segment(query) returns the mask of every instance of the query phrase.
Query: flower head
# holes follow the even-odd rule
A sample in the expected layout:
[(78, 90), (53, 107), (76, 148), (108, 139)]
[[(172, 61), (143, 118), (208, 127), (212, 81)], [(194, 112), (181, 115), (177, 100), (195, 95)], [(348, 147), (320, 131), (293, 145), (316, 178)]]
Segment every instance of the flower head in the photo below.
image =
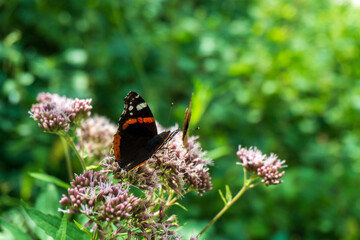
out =
[[(186, 190), (186, 188), (198, 191), (199, 195), (201, 195), (212, 188), (211, 178), (208, 171), (208, 166), (212, 162), (207, 158), (205, 156), (206, 152), (202, 151), (200, 144), (197, 141), (198, 137), (190, 137), (188, 143), (189, 143), (187, 148), (184, 147), (181, 136), (181, 133), (177, 133), (174, 137), (164, 148), (159, 151), (143, 165), (136, 169), (129, 172), (122, 171), (116, 164), (111, 164), (111, 160), (106, 162), (105, 164), (108, 169), (113, 172), (116, 178), (121, 179), (130, 179), (131, 184), (138, 185), (143, 189), (151, 190), (154, 188), (173, 189), (178, 194)], [(161, 127), (157, 127), (162, 131)]]
[(57, 94), (43, 93), (39, 93), (37, 97), (38, 104), (33, 104), (31, 109), (29, 112), (30, 115), (34, 120), (38, 122), (38, 125), (42, 131), (54, 133), (68, 132), (71, 123), (80, 121), (82, 119), (89, 116), (92, 108), (91, 103), (92, 99), (75, 99), (67, 98), (64, 96), (60, 96)]
[(79, 142), (77, 147), (80, 151), (82, 147), (86, 151), (87, 155), (87, 163), (91, 164), (95, 162), (97, 163), (101, 161), (106, 155), (108, 155), (111, 148), (112, 141), (115, 133), (117, 129), (116, 125), (112, 123), (109, 119), (101, 116), (95, 115), (94, 117), (90, 117), (81, 124), (81, 128), (77, 129), (77, 134), (79, 137)]
[(161, 165), (159, 166), (170, 170), (170, 174), (172, 177), (174, 184), (184, 181), (187, 185), (190, 188), (198, 191), (199, 195), (201, 195), (207, 191), (212, 189), (211, 177), (210, 177), (208, 165), (211, 164), (211, 160), (205, 157), (206, 152), (202, 151), (201, 147), (199, 142), (197, 142), (198, 137), (192, 136), (188, 139), (188, 146), (186, 149), (183, 145), (181, 134), (178, 134), (174, 139), (169, 145), (167, 149), (161, 150), (163, 151), (158, 153), (163, 155), (162, 160), (159, 155), (157, 155), (158, 159), (161, 159), (156, 163)]
[[(90, 218), (88, 225), (93, 225), (93, 229), (98, 229), (101, 235), (111, 238), (116, 238), (117, 235), (129, 234), (136, 238), (140, 237), (151, 238), (151, 236), (156, 236), (156, 240), (162, 236), (174, 236), (177, 234), (169, 229), (178, 225), (174, 224), (175, 218), (168, 218), (156, 219), (157, 215), (152, 211), (150, 211), (151, 207), (155, 205), (152, 199), (136, 197), (130, 190), (130, 183), (114, 183), (105, 172), (95, 172), (90, 170), (78, 175), (75, 174), (75, 178), (71, 183), (71, 188), (68, 189), (68, 195), (63, 194), (60, 204), (69, 208), (67, 212), (83, 214)], [(111, 224), (116, 231), (109, 229), (103, 229), (104, 224), (108, 225)]]
[(275, 154), (271, 153), (269, 157), (268, 157), (255, 147), (250, 147), (249, 149), (243, 148), (240, 145), (237, 154), (239, 160), (238, 164), (242, 165), (246, 169), (252, 174), (256, 174), (258, 177), (262, 178), (261, 182), (265, 183), (267, 186), (279, 184), (283, 182), (283, 180), (279, 180), (285, 173), (285, 171), (279, 172), (279, 170), (285, 167), (285, 160), (279, 160)]

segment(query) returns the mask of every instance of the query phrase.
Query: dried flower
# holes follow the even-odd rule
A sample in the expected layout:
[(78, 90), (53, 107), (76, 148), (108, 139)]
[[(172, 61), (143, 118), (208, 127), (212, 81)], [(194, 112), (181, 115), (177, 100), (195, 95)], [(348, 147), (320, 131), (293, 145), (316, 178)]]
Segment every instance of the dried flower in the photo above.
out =
[(100, 162), (105, 156), (109, 154), (111, 147), (112, 141), (117, 128), (115, 124), (111, 123), (109, 119), (101, 116), (96, 115), (93, 117), (89, 118), (81, 124), (81, 128), (77, 129), (77, 133), (79, 142), (76, 149), (81, 150), (82, 147), (86, 151), (87, 155), (87, 163), (91, 164)]
[(92, 99), (71, 99), (64, 96), (60, 96), (57, 94), (43, 93), (39, 93), (37, 97), (38, 104), (33, 104), (31, 109), (29, 112), (30, 116), (36, 121), (38, 122), (38, 125), (42, 131), (53, 133), (58, 133), (67, 132), (73, 122), (77, 122), (86, 117), (90, 116), (90, 111), (92, 108), (91, 103)]
[(283, 182), (283, 180), (279, 180), (285, 173), (285, 171), (279, 172), (280, 168), (281, 169), (287, 166), (282, 164), (284, 164), (286, 160), (279, 160), (275, 154), (271, 153), (269, 157), (268, 157), (255, 147), (250, 147), (249, 149), (243, 148), (239, 144), (239, 149), (237, 155), (239, 158), (240, 162), (236, 163), (242, 165), (246, 169), (252, 174), (256, 174), (258, 177), (262, 178), (261, 182), (265, 183), (267, 186), (279, 184)]

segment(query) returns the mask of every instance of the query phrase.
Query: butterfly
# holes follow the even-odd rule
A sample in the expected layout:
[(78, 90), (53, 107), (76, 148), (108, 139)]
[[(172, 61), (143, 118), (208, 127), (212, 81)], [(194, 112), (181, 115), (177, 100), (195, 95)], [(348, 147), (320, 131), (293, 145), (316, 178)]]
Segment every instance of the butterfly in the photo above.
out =
[(179, 129), (172, 131), (165, 131), (158, 134), (158, 133), (154, 117), (148, 105), (142, 97), (137, 93), (131, 90), (124, 99), (124, 109), (119, 121), (119, 126), (117, 131), (114, 136), (113, 147), (115, 158), (121, 168), (129, 171), (143, 164), (154, 154), (167, 144), (179, 131)]

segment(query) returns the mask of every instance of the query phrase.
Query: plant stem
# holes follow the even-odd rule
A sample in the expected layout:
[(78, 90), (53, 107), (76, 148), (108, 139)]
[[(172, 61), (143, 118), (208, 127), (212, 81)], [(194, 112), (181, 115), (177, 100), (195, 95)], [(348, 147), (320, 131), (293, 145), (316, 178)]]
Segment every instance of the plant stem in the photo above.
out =
[(244, 184), (240, 191), (237, 193), (235, 197), (234, 197), (228, 202), (226, 204), (220, 212), (209, 222), (206, 226), (196, 237), (197, 240), (210, 226), (211, 226), (230, 208), (243, 194), (246, 190), (250, 188), (250, 185), (253, 180), (254, 180), (253, 178), (247, 179), (247, 173), (245, 168), (243, 168), (244, 170)]
[(192, 191), (192, 189), (188, 189), (183, 193), (181, 194), (183, 195), (176, 195), (173, 199), (171, 195), (171, 198), (169, 198), (165, 206), (168, 207), (169, 207), (181, 197)]
[(178, 200), (179, 196), (177, 196), (175, 197), (166, 203), (166, 207), (168, 207), (172, 205), (172, 204)]
[[(177, 195), (174, 197), (173, 198), (174, 193), (173, 190), (170, 194), (167, 201), (166, 200), (166, 204), (164, 206), (164, 211), (177, 201), (180, 197), (190, 192), (191, 190), (192, 189), (188, 189), (188, 190), (184, 192), (181, 196)], [(158, 211), (153, 215), (157, 216), (159, 215), (159, 211)]]
[(82, 157), (81, 157), (74, 144), (73, 140), (69, 137), (68, 136), (65, 138), (67, 142), (74, 151), (76, 155), (80, 162), (83, 169), (84, 170), (86, 170), (86, 166), (84, 161)]
[(69, 150), (67, 144), (67, 142), (63, 136), (60, 136), (60, 138), (64, 148), (65, 155), (67, 167), (67, 170), (70, 182), (73, 178), (73, 171), (70, 157)]
[(174, 191), (171, 191), (168, 197), (168, 199), (166, 205), (168, 205), (168, 204), (171, 200), (174, 194)]

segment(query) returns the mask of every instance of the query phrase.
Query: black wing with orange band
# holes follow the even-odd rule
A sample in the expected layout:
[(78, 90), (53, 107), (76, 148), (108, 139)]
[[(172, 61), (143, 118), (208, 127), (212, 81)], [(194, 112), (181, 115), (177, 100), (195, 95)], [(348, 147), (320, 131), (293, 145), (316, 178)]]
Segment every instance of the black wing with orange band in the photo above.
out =
[(113, 146), (115, 157), (121, 168), (125, 168), (127, 171), (137, 167), (142, 164), (173, 137), (176, 133), (172, 132), (171, 134), (169, 130), (158, 135), (154, 118), (150, 109), (144, 99), (140, 95), (135, 92), (129, 92), (124, 100), (124, 110), (119, 121), (119, 127), (114, 137)]

